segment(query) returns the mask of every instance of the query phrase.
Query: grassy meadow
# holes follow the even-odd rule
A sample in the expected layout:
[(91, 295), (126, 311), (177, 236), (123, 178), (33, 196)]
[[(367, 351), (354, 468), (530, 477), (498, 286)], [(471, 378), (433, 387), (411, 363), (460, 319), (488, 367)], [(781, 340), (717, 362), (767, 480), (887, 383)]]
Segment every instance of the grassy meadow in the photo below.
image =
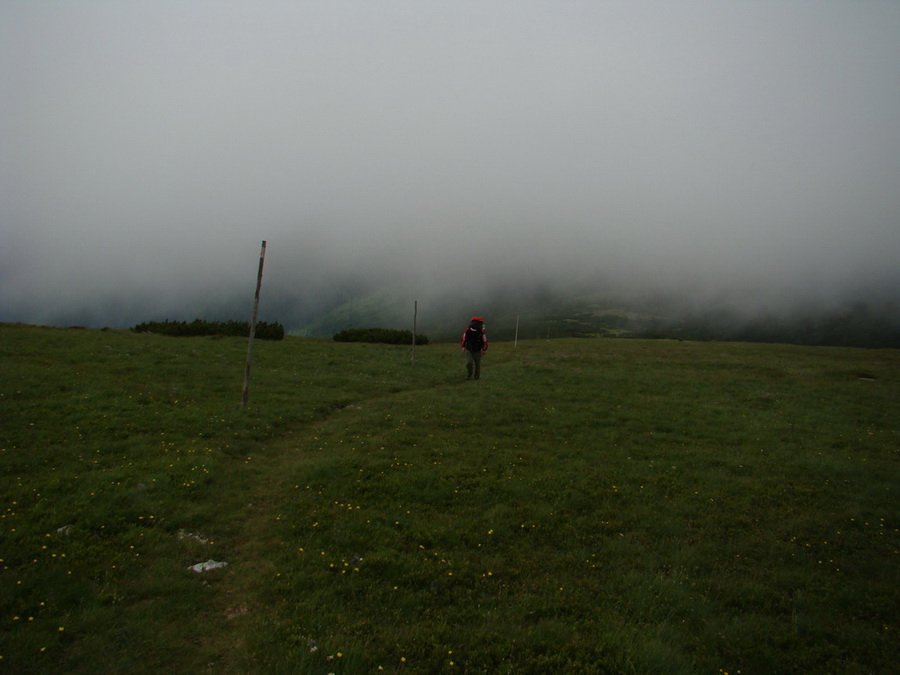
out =
[[(172, 338), (128, 332), (2, 325), (0, 340), (0, 673), (226, 672), (231, 673), (889, 673), (900, 659), (900, 499), (900, 351), (751, 344), (599, 339), (491, 343), (480, 382), (464, 382), (464, 358), (453, 344), (411, 348), (294, 338), (255, 344), (249, 408), (239, 409), (247, 340), (238, 338)], [(212, 559), (228, 566), (198, 574), (188, 567)]]

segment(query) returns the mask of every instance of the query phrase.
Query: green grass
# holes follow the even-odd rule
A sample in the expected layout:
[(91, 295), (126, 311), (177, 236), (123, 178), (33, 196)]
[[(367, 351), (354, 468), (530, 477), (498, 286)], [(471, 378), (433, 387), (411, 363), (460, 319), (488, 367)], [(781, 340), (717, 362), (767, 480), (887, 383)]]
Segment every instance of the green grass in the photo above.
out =
[[(418, 347), (413, 367), (409, 348), (297, 339), (255, 344), (249, 408), (238, 409), (247, 341), (234, 338), (178, 339), (113, 331), (50, 329), (0, 326), (0, 672), (67, 672), (452, 673), (732, 673), (890, 673), (898, 659), (898, 478), (900, 353), (895, 351), (667, 341), (567, 340), (491, 344), (481, 382), (464, 382), (464, 358), (453, 344)], [(211, 558), (230, 565), (199, 575), (186, 568)]]

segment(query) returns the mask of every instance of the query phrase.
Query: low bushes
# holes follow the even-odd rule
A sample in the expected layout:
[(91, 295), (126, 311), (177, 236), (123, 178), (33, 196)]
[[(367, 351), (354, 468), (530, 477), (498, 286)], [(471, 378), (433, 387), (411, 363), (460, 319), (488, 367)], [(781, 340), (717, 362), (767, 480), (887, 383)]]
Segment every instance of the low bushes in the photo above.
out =
[[(228, 336), (249, 336), (250, 322), (242, 321), (212, 322), (196, 319), (192, 322), (180, 321), (146, 322), (138, 324), (130, 330), (140, 333), (154, 333), (178, 337), (190, 337), (215, 335)], [(277, 322), (258, 322), (256, 326), (255, 337), (262, 340), (283, 340), (285, 332), (283, 326)]]

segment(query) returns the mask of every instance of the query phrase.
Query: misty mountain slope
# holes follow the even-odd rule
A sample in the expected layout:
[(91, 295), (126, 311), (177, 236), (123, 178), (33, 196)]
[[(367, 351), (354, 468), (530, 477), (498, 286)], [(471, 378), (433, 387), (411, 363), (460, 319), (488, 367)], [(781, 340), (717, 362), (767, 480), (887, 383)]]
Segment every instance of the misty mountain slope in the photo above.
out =
[(292, 335), (327, 338), (342, 330), (353, 328), (412, 328), (414, 303), (406, 302), (394, 289), (383, 289), (369, 294), (360, 294), (337, 305), (315, 319), (291, 331)]
[[(452, 292), (418, 301), (416, 331), (436, 342), (455, 342), (472, 314), (485, 317), (489, 338), (498, 341), (549, 339), (568, 337), (622, 337), (786, 343), (810, 345), (900, 348), (900, 303), (886, 299), (879, 302), (847, 301), (830, 306), (803, 305), (747, 309), (734, 304), (699, 300), (675, 294), (646, 294), (606, 291), (565, 291), (542, 288), (499, 289), (476, 301)], [(414, 303), (407, 289), (395, 287), (358, 295), (343, 302), (291, 333), (298, 335), (327, 338), (346, 328), (413, 328)]]
[(569, 337), (628, 336), (644, 329), (659, 318), (630, 308), (629, 304), (609, 292), (574, 292), (535, 287), (516, 286), (511, 288), (501, 286), (476, 298), (452, 289), (417, 301), (410, 298), (409, 288), (387, 287), (371, 293), (361, 293), (333, 307), (312, 321), (290, 330), (293, 335), (327, 338), (342, 330), (350, 328), (395, 328), (412, 330), (417, 303), (416, 332), (439, 342), (451, 342), (456, 340), (472, 315), (485, 317), (489, 338), (495, 340), (538, 339)]

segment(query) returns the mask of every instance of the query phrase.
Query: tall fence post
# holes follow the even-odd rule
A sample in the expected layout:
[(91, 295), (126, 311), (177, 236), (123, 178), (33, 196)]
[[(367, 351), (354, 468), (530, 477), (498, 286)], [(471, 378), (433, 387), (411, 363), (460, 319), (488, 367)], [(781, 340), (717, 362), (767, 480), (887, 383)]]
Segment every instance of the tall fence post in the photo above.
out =
[(417, 301), (414, 301), (414, 313), (413, 330), (412, 341), (411, 358), (411, 362), (414, 367), (415, 364), (415, 352), (416, 344), (417, 322)]
[(266, 241), (263, 239), (260, 253), (257, 282), (249, 335), (247, 357), (242, 391), (241, 408), (246, 409), (249, 397), (249, 386), (252, 358), (252, 353), (256, 327), (260, 294), (266, 248)]

